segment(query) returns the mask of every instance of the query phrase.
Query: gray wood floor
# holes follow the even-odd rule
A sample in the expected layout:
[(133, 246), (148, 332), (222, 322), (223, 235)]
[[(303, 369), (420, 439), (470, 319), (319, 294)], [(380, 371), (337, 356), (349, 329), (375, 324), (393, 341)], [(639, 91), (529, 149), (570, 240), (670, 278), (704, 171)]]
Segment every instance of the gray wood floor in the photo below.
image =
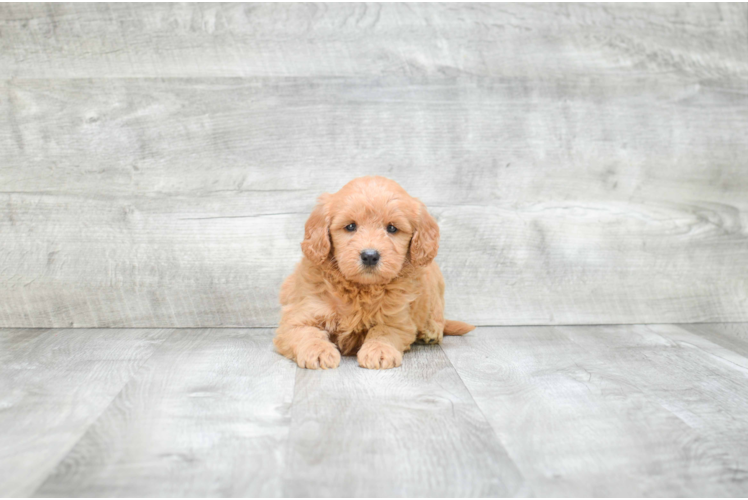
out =
[(380, 372), (361, 370), (353, 358), (345, 358), (338, 370), (305, 372), (272, 351), (270, 329), (0, 329), (0, 494), (4, 496), (424, 496), (605, 496), (748, 496), (748, 324), (717, 324), (523, 327), (484, 327), (463, 338), (447, 338), (442, 346), (419, 346), (406, 355), (402, 368)]

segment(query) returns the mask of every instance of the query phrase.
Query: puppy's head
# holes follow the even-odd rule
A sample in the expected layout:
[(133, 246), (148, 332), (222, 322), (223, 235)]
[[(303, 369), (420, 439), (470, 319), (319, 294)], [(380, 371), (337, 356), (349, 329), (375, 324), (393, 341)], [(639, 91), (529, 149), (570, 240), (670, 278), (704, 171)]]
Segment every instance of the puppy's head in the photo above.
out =
[(438, 251), (439, 229), (436, 222), (427, 211), (424, 204), (411, 196), (394, 181), (381, 177), (363, 177), (351, 181), (335, 194), (325, 194), (320, 197), (316, 207), (307, 221), (302, 249), (306, 257), (318, 266), (328, 261), (335, 263), (337, 268), (348, 281), (364, 284), (384, 284), (398, 276), (406, 263), (416, 266), (425, 266), (433, 260)]

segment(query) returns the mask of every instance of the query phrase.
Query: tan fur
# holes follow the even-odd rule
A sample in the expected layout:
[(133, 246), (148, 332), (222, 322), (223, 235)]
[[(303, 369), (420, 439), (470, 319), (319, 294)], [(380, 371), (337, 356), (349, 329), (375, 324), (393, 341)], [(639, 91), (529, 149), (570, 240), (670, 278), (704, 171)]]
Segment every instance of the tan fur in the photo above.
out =
[[(335, 194), (322, 194), (305, 227), (305, 238), (301, 245), (304, 257), (295, 270), (283, 283), (280, 295), (282, 317), (274, 342), (278, 352), (296, 361), (301, 368), (336, 368), (342, 355), (357, 355), (359, 364), (366, 368), (382, 369), (400, 366), (403, 354), (417, 339), (427, 343), (439, 343), (444, 334), (462, 335), (473, 329), (472, 325), (444, 319), (444, 281), (438, 266), (433, 260), (438, 251), (439, 227), (423, 203), (407, 194), (396, 182), (382, 177), (363, 177), (350, 182)], [(381, 255), (376, 271), (368, 271), (360, 262), (360, 252), (364, 249), (376, 249)], [(399, 229), (394, 235), (386, 230), (390, 223)], [(354, 222), (358, 226), (353, 233), (344, 228)]]

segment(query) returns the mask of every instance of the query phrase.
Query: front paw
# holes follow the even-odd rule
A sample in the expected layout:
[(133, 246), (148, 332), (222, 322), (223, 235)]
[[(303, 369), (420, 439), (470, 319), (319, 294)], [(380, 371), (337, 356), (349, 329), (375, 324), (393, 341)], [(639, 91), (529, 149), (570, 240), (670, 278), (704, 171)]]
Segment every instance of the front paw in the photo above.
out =
[(310, 369), (326, 369), (337, 368), (340, 363), (340, 353), (334, 344), (325, 340), (315, 340), (299, 348), (296, 354), (296, 361), (299, 367)]
[(364, 342), (357, 355), (358, 362), (361, 367), (372, 369), (387, 369), (400, 366), (402, 362), (402, 353), (390, 344), (383, 342), (373, 340)]

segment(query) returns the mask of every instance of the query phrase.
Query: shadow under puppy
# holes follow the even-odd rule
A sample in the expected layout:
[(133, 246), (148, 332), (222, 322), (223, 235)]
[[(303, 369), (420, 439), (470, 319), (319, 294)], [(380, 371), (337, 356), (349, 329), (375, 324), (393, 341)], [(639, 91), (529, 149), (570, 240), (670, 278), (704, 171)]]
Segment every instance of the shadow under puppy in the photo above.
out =
[(284, 282), (281, 289), (282, 318), (274, 340), (276, 349), (303, 368), (336, 368), (340, 362), (340, 355), (356, 355), (361, 367), (373, 369), (400, 367), (403, 355), (417, 339), (427, 343), (439, 343), (444, 335), (462, 335), (474, 329), (473, 325), (444, 319), (444, 279), (434, 259), (438, 252), (439, 227), (423, 203), (412, 197), (394, 181), (381, 177), (362, 177), (351, 181), (335, 194), (322, 194), (305, 227), (305, 237), (301, 245), (304, 257), (293, 272)]

